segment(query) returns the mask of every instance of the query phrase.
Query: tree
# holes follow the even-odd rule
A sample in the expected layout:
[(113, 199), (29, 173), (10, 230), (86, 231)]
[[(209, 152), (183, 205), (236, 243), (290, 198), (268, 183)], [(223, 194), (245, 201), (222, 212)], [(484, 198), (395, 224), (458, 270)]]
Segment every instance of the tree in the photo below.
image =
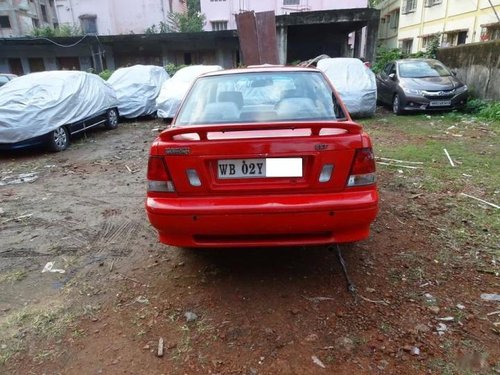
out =
[(383, 1), (384, 0), (369, 0), (369, 7), (373, 8)]
[(205, 24), (205, 16), (200, 11), (200, 0), (187, 0), (187, 9), (186, 13), (172, 12), (168, 13), (166, 22), (161, 22), (157, 25), (155, 24), (145, 30), (146, 34), (179, 32), (199, 32), (203, 31), (203, 27)]

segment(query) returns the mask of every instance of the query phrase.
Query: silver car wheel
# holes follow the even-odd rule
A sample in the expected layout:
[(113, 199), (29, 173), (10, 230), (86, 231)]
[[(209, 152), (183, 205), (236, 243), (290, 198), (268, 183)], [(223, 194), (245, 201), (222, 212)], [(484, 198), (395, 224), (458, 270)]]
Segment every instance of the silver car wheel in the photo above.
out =
[(107, 113), (107, 119), (106, 124), (105, 124), (108, 129), (113, 129), (117, 128), (119, 120), (117, 111), (115, 110), (117, 109), (109, 109)]
[(68, 141), (68, 137), (66, 131), (61, 127), (60, 127), (53, 131), (54, 144), (60, 149), (64, 149), (65, 148)]

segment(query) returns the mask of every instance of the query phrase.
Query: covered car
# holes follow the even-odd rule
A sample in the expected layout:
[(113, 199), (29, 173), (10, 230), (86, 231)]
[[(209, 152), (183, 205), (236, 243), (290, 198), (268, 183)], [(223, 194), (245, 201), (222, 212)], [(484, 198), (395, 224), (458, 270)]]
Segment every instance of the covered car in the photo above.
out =
[(377, 98), (377, 87), (375, 75), (362, 61), (356, 58), (329, 58), (318, 61), (317, 65), (318, 69), (322, 70), (328, 77), (352, 116), (359, 117), (371, 116), (375, 113)]
[(15, 148), (44, 143), (51, 149), (55, 151), (63, 151), (69, 144), (69, 138), (71, 134), (82, 132), (99, 124), (103, 124), (109, 128), (116, 128), (118, 124), (118, 101), (113, 88), (97, 75), (79, 71), (50, 71), (34, 73), (19, 77), (4, 85), (0, 91), (0, 148)]
[(116, 93), (119, 103), (118, 107), (120, 115), (127, 118), (132, 118), (154, 114), (156, 111), (156, 99), (164, 82), (166, 82), (170, 77), (163, 67), (148, 65), (137, 65), (129, 67), (121, 68), (113, 73), (107, 81), (112, 86)]
[(158, 117), (165, 118), (173, 118), (176, 114), (182, 100), (196, 78), (202, 74), (215, 71), (222, 70), (223, 68), (217, 65), (192, 65), (183, 68), (178, 71), (167, 81), (163, 84), (159, 95), (156, 100), (157, 110)]
[(198, 78), (186, 96), (171, 126), (160, 134), (151, 146), (147, 173), (148, 185), (146, 208), (150, 222), (158, 230), (160, 241), (168, 245), (201, 248), (312, 245), (354, 242), (366, 238), (378, 210), (374, 155), (370, 138), (359, 124), (354, 122), (323, 73), (319, 69), (288, 67), (257, 67), (208, 73)]

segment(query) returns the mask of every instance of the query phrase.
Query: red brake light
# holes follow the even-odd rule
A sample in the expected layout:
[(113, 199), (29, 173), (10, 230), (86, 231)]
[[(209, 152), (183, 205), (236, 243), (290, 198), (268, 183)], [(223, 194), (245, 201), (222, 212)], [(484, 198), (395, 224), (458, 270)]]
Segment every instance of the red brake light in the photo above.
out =
[(376, 178), (375, 173), (375, 161), (373, 152), (372, 148), (364, 148), (360, 149), (357, 149), (355, 155), (347, 185), (348, 187), (356, 186), (360, 186), (367, 185), (375, 183)]
[(164, 161), (162, 157), (158, 156), (150, 156), (148, 162), (147, 178), (148, 180), (148, 191), (167, 192), (175, 192), (175, 189), (170, 177), (166, 166)]

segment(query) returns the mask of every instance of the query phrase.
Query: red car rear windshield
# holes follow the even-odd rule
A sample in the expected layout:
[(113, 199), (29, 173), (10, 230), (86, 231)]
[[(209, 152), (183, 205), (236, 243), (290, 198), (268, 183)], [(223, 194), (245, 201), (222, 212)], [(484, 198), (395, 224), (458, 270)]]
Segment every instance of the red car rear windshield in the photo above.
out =
[(321, 73), (312, 71), (308, 72), (272, 71), (274, 72), (257, 72), (226, 74), (199, 78), (186, 98), (175, 121), (175, 125), (182, 126), (204, 124), (242, 123), (297, 121), (317, 121), (341, 119), (345, 117), (329, 85)]

